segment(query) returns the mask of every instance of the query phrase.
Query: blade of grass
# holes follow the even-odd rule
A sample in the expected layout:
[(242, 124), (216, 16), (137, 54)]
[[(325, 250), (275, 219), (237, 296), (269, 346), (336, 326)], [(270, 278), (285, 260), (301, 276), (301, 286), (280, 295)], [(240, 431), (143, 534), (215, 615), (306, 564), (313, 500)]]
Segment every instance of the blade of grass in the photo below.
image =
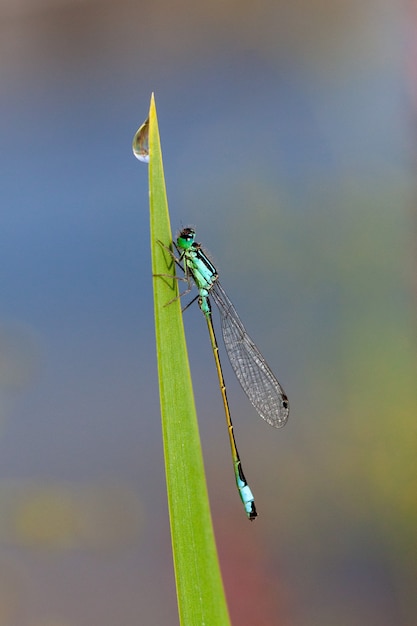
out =
[(177, 295), (177, 280), (154, 275), (161, 274), (175, 275), (175, 267), (169, 254), (156, 241), (160, 241), (170, 248), (172, 240), (164, 178), (162, 158), (155, 102), (152, 94), (149, 116), (149, 182), (151, 247), (154, 294), (154, 309), (163, 440), (167, 488), (174, 565), (180, 623), (184, 626), (209, 625), (230, 626), (212, 525), (190, 371), (188, 361), (180, 301), (164, 306)]

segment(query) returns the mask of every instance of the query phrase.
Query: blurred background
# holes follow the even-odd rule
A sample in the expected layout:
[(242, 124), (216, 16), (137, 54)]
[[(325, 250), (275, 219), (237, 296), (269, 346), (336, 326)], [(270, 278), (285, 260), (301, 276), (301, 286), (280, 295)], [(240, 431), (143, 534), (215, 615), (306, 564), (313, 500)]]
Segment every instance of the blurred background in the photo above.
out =
[(220, 271), (223, 285), (290, 398), (291, 414), (286, 428), (276, 432), (256, 417), (223, 357), (237, 442), (260, 515), (254, 525), (247, 522), (235, 489), (223, 411), (205, 323), (196, 306), (186, 311), (185, 320), (215, 530), (232, 622), (240, 626), (414, 626), (417, 622), (417, 566), (416, 203), (417, 9), (415, 3), (384, 0), (314, 0), (205, 3), (119, 0), (0, 0), (0, 126), (1, 130), (0, 297), (0, 626), (169, 626), (178, 624), (165, 491), (153, 327), (148, 209), (147, 167), (132, 157), (132, 135), (147, 116), (151, 91), (155, 91), (173, 230), (191, 224)]

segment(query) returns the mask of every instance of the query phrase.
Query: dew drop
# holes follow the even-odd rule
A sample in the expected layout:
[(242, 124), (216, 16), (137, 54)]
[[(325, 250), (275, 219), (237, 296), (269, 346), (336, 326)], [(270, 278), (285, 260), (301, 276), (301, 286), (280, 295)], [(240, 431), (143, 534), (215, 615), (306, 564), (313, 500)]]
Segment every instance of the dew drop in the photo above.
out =
[(145, 163), (149, 163), (149, 144), (148, 140), (149, 136), (149, 117), (140, 127), (134, 136), (132, 144), (132, 149), (134, 154), (137, 159)]

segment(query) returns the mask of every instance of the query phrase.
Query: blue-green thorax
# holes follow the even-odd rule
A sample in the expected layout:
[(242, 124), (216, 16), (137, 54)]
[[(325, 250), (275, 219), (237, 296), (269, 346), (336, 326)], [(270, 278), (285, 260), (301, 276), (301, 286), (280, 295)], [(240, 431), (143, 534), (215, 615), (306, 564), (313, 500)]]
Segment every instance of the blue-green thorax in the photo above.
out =
[(200, 297), (204, 299), (208, 297), (210, 289), (212, 288), (214, 283), (218, 279), (218, 274), (216, 269), (203, 251), (200, 244), (195, 242), (195, 231), (190, 228), (185, 228), (180, 233), (177, 239), (177, 248), (181, 251), (181, 255), (187, 270), (192, 277), (199, 291)]

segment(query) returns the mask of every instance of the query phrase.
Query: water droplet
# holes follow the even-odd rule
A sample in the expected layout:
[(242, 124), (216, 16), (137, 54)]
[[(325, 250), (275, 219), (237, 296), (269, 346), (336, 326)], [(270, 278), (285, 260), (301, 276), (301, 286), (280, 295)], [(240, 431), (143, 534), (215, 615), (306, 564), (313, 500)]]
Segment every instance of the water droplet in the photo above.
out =
[(149, 163), (149, 144), (148, 140), (149, 134), (149, 117), (140, 127), (134, 136), (132, 144), (132, 149), (135, 156), (139, 160), (146, 163)]

